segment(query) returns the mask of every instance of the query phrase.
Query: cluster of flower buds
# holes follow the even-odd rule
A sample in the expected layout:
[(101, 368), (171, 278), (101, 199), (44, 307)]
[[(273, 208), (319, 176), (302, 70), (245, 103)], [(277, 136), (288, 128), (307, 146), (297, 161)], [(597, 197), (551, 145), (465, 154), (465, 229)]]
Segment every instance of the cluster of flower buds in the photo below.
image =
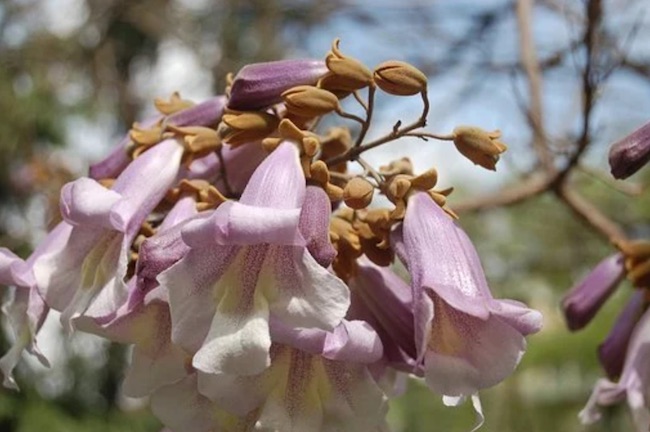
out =
[[(60, 205), (63, 220), (25, 261), (0, 248), (0, 283), (15, 286), (15, 298), (5, 310), (16, 333), (15, 345), (0, 361), (6, 384), (16, 386), (11, 373), (24, 348), (47, 364), (34, 339), (49, 309), (59, 312), (64, 329), (84, 331), (135, 347), (122, 389), (130, 397), (150, 397), (152, 410), (171, 431), (386, 431), (387, 400), (397, 392), (402, 375), (420, 377), (451, 406), (470, 398), (483, 423), (478, 391), (501, 382), (514, 370), (526, 349), (525, 337), (541, 329), (541, 314), (518, 302), (493, 298), (475, 249), (446, 202), (451, 190), (435, 190), (437, 172), (432, 168), (417, 175), (406, 156), (376, 170), (361, 158), (362, 153), (408, 135), (453, 141), (464, 156), (491, 170), (505, 148), (497, 134), (463, 126), (444, 136), (423, 131), (428, 109), (426, 76), (410, 64), (389, 60), (371, 71), (359, 61), (341, 53), (337, 40), (324, 61), (294, 60), (248, 65), (232, 78), (226, 94), (195, 105), (176, 94), (168, 101), (156, 100), (160, 115), (136, 125), (105, 160), (91, 167), (89, 176), (69, 183), (62, 189)], [(386, 136), (366, 142), (377, 89), (396, 96), (421, 95), (425, 107), (420, 117), (410, 125), (395, 124)], [(321, 132), (318, 119), (330, 114), (358, 123), (359, 131), (340, 125)], [(340, 100), (353, 94), (362, 116), (345, 111)], [(408, 284), (392, 270), (397, 256), (411, 275)], [(394, 206), (390, 208), (373, 207), (374, 196), (382, 193)], [(364, 173), (348, 174), (347, 163), (359, 163)]]
[(563, 300), (562, 305), (569, 329), (573, 331), (582, 329), (593, 319), (604, 304), (626, 277), (635, 288), (606, 338), (598, 348), (598, 357), (607, 377), (598, 381), (586, 406), (580, 413), (581, 422), (588, 424), (595, 422), (602, 416), (598, 407), (613, 405), (627, 399), (631, 407), (635, 423), (639, 432), (647, 430), (650, 414), (650, 401), (646, 395), (646, 390), (650, 384), (650, 377), (647, 373), (647, 363), (650, 359), (650, 312), (648, 308), (650, 298), (648, 288), (650, 288), (650, 242), (642, 240), (631, 241), (619, 240), (614, 242), (619, 251), (603, 260), (580, 282), (569, 291)]

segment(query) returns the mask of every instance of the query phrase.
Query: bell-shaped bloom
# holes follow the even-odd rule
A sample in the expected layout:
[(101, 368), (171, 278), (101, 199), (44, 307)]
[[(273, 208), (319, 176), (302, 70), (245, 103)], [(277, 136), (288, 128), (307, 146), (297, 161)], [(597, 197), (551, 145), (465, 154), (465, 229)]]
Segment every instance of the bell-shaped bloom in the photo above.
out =
[(541, 329), (541, 314), (515, 301), (494, 299), (490, 291), (476, 250), (467, 236), (456, 224), (427, 194), (417, 192), (410, 197), (401, 231), (394, 232), (393, 243), (403, 243), (396, 247), (407, 267), (412, 279), (415, 327), (415, 342), (418, 358), (422, 365), (426, 381), (431, 390), (446, 396), (445, 403), (454, 403), (485, 388), (493, 386), (508, 376), (518, 364), (526, 348), (525, 336)]
[(187, 223), (181, 233), (183, 242), (191, 248), (181, 260), (158, 277), (159, 284), (169, 291), (173, 327), (172, 340), (194, 355), (193, 366), (203, 372), (242, 375), (258, 374), (270, 365), (270, 348), (269, 317), (274, 318), (290, 326), (331, 330), (341, 322), (349, 306), (349, 292), (347, 286), (315, 261), (306, 248), (305, 241), (299, 230), (301, 209), (305, 198), (305, 180), (300, 166), (297, 149), (291, 142), (284, 142), (262, 162), (251, 178), (239, 201), (221, 204), (208, 218)]
[(62, 240), (56, 249), (39, 257), (34, 264), (34, 273), (39, 290), (49, 306), (61, 312), (62, 323), (68, 330), (71, 324), (70, 320), (84, 313), (98, 295), (102, 295), (102, 303), (109, 309), (105, 311), (96, 311), (96, 315), (106, 315), (115, 310), (126, 300), (127, 292), (125, 280), (131, 245), (145, 219), (158, 204), (176, 180), (184, 148), (174, 140), (166, 140), (147, 151), (131, 163), (115, 181), (112, 188), (108, 189), (91, 179), (82, 178), (64, 186), (61, 195), (61, 210), (65, 221), (72, 226), (68, 236)]
[(351, 305), (348, 314), (348, 318), (362, 320), (370, 324), (377, 332), (381, 339), (383, 347), (383, 361), (389, 366), (408, 373), (421, 373), (416, 364), (417, 355), (415, 345), (413, 303), (411, 287), (389, 268), (377, 266), (363, 256), (358, 261), (357, 273), (348, 281), (351, 293)]
[(142, 298), (136, 291), (135, 278), (129, 282), (131, 295), (141, 299), (141, 301), (129, 301), (122, 305), (113, 318), (106, 322), (87, 316), (76, 318), (75, 327), (79, 330), (97, 335), (118, 343), (134, 345), (130, 363), (122, 387), (125, 395), (132, 397), (146, 397), (159, 387), (179, 381), (188, 374), (186, 366), (189, 359), (186, 352), (171, 342), (171, 319), (166, 292), (159, 288), (149, 292)]
[(644, 125), (619, 141), (612, 145), (609, 154), (609, 161), (612, 175), (618, 179), (624, 179), (632, 175), (645, 165), (650, 161), (650, 122)]
[(600, 419), (600, 407), (613, 405), (626, 400), (631, 410), (637, 432), (646, 432), (650, 423), (650, 401), (648, 397), (648, 389), (650, 385), (650, 332), (650, 311), (646, 311), (633, 332), (627, 352), (622, 374), (618, 382), (602, 379), (598, 380), (590, 397), (585, 407), (579, 414), (581, 421), (587, 425)]
[(235, 110), (246, 111), (259, 110), (282, 101), (281, 94), (290, 88), (301, 85), (314, 85), (324, 75), (328, 72), (325, 62), (318, 60), (311, 60), (300, 59), (296, 60), (285, 60), (247, 65), (240, 70), (235, 77), (230, 90), (230, 97), (228, 101), (228, 108)]
[(612, 380), (616, 379), (621, 375), (623, 368), (631, 336), (646, 307), (646, 293), (644, 289), (636, 289), (626, 305), (617, 318), (613, 326), (605, 340), (598, 348), (598, 354), (599, 360), (608, 377)]
[(625, 275), (624, 258), (622, 254), (618, 253), (604, 259), (580, 282), (571, 289), (564, 298), (562, 302), (562, 306), (568, 327), (573, 331), (579, 330), (588, 324), (619, 285)]
[(24, 350), (34, 356), (45, 366), (49, 366), (49, 362), (37, 346), (36, 336), (47, 316), (49, 309), (38, 291), (32, 269), (35, 261), (41, 256), (57, 248), (60, 242), (65, 241), (72, 227), (63, 221), (53, 229), (44, 240), (40, 243), (29, 257), (24, 261), (6, 249), (0, 247), (0, 285), (14, 286), (15, 290), (12, 297), (2, 306), (2, 311), (7, 318), (15, 336), (14, 344), (0, 359), (0, 369), (4, 376), (4, 387), (18, 389), (13, 376), (13, 370), (17, 364)]
[(376, 431), (383, 423), (387, 408), (385, 396), (372, 377), (366, 366), (382, 358), (382, 347), (378, 336), (367, 323), (359, 321), (344, 321), (332, 332), (315, 329), (291, 328), (279, 322), (271, 321), (271, 332), (273, 341), (270, 366), (260, 374), (247, 376), (198, 373), (198, 390), (224, 410), (245, 419), (253, 413), (256, 417), (257, 426), (260, 430), (313, 432), (326, 431)]

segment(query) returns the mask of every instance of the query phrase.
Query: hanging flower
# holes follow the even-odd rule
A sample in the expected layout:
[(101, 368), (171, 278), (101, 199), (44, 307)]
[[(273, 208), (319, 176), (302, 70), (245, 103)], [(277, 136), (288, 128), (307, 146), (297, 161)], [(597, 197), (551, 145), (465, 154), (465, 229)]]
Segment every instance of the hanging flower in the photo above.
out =
[(301, 208), (305, 198), (305, 182), (299, 162), (297, 148), (290, 142), (283, 142), (256, 170), (238, 202), (227, 202), (218, 207), (209, 218), (189, 223), (182, 230), (182, 238), (191, 250), (177, 263), (158, 277), (159, 284), (169, 291), (173, 327), (172, 340), (190, 352), (196, 352), (192, 365), (203, 372), (248, 375), (260, 373), (271, 364), (269, 352), (271, 344), (268, 323), (271, 316), (291, 326), (320, 328), (330, 330), (340, 323), (349, 305), (349, 293), (345, 284), (318, 264), (306, 249), (305, 240), (299, 230)]
[(469, 238), (456, 224), (427, 194), (417, 192), (410, 197), (402, 228), (394, 233), (394, 243), (412, 278), (415, 326), (415, 341), (418, 362), (422, 364), (427, 385), (434, 391), (445, 396), (444, 401), (454, 405), (470, 395), (474, 397), (474, 404), (480, 416), (480, 406), (475, 396), (479, 390), (493, 386), (507, 377), (518, 364), (526, 348), (525, 336), (541, 329), (541, 314), (517, 302), (494, 299), (488, 287), (479, 258)]
[(88, 178), (82, 178), (64, 186), (61, 195), (61, 211), (65, 221), (73, 226), (69, 234), (56, 250), (43, 254), (34, 262), (34, 273), (39, 290), (49, 306), (61, 312), (61, 322), (70, 330), (72, 319), (84, 313), (101, 292), (109, 309), (104, 314), (117, 310), (126, 297), (127, 292), (125, 281), (130, 247), (147, 215), (153, 210), (176, 180), (183, 149), (175, 140), (166, 140), (147, 151), (131, 163), (116, 180), (111, 190)]

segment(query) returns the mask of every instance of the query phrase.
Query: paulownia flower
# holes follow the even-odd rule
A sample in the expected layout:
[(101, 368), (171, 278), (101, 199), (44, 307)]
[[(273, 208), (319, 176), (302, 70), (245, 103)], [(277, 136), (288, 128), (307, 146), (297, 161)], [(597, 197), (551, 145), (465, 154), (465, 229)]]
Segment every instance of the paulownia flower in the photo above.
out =
[[(415, 342), (418, 358), (422, 365), (426, 382), (432, 390), (445, 396), (444, 403), (455, 404), (485, 388), (495, 385), (508, 376), (518, 364), (526, 348), (525, 336), (538, 331), (541, 326), (541, 314), (522, 304), (508, 300), (497, 300), (492, 297), (477, 253), (468, 237), (445, 212), (424, 193), (415, 193), (409, 199), (401, 231), (395, 232), (393, 243), (403, 243), (395, 247), (407, 266), (412, 279), (415, 326)], [(478, 399), (474, 397), (475, 407), (480, 414)]]
[[(238, 431), (285, 431), (289, 432), (360, 431), (378, 432), (384, 428), (384, 418), (387, 410), (386, 399), (369, 372), (367, 366), (381, 357), (381, 344), (376, 333), (363, 321), (343, 321), (332, 333), (321, 330), (292, 328), (272, 319), (271, 328), (273, 343), (270, 350), (271, 365), (260, 374), (246, 376), (198, 373), (168, 388), (163, 388), (152, 395), (152, 407), (167, 426), (174, 430), (187, 430), (188, 426), (181, 419), (195, 426), (192, 430), (197, 432), (217, 430)], [(178, 407), (168, 414), (162, 413), (161, 407)], [(184, 401), (194, 401), (187, 405)]]
[(88, 178), (81, 178), (63, 187), (61, 195), (61, 209), (64, 220), (72, 226), (69, 234), (56, 249), (40, 256), (34, 263), (34, 273), (39, 290), (49, 306), (61, 312), (62, 323), (69, 329), (71, 325), (70, 320), (84, 313), (98, 295), (102, 296), (101, 304), (107, 306), (108, 310), (96, 311), (94, 315), (105, 315), (116, 310), (126, 299), (127, 292), (125, 281), (130, 247), (147, 215), (153, 210), (176, 180), (183, 149), (175, 140), (166, 140), (145, 152), (128, 166), (109, 189)]
[(160, 387), (180, 381), (188, 374), (187, 365), (189, 359), (186, 352), (171, 342), (171, 321), (167, 293), (159, 288), (150, 291), (143, 298), (136, 290), (135, 278), (129, 282), (131, 296), (140, 300), (126, 302), (118, 310), (113, 318), (106, 322), (87, 316), (77, 318), (75, 325), (78, 330), (97, 335), (122, 344), (135, 344), (122, 388), (126, 396), (141, 397), (147, 396)]
[(298, 150), (291, 142), (284, 142), (260, 165), (251, 178), (239, 202), (227, 202), (218, 207), (208, 218), (190, 222), (182, 229), (181, 236), (190, 249), (181, 260), (158, 277), (159, 284), (169, 291), (172, 320), (172, 340), (194, 355), (193, 366), (206, 373), (228, 373), (236, 375), (252, 375), (260, 373), (269, 366), (271, 341), (268, 322), (271, 316), (289, 326), (319, 328), (332, 331), (341, 321), (349, 307), (349, 292), (344, 283), (320, 265), (306, 249), (306, 241), (299, 231), (301, 210), (305, 197), (305, 180), (299, 163)]
[(633, 332), (627, 352), (622, 374), (618, 382), (613, 382), (607, 379), (599, 379), (584, 409), (580, 412), (579, 416), (582, 422), (588, 424), (595, 422), (600, 418), (599, 406), (608, 406), (616, 404), (626, 399), (631, 410), (636, 428), (638, 432), (646, 432), (650, 423), (650, 401), (648, 397), (648, 387), (650, 383), (650, 369), (648, 365), (650, 361), (650, 310), (643, 315)]
[(7, 317), (16, 338), (10, 350), (0, 359), (0, 368), (4, 376), (4, 387), (18, 389), (12, 373), (24, 350), (35, 356), (43, 366), (49, 367), (49, 362), (37, 346), (36, 335), (46, 319), (49, 309), (38, 291), (32, 269), (35, 261), (40, 257), (59, 247), (60, 243), (65, 241), (72, 228), (69, 224), (62, 222), (56, 226), (25, 261), (4, 248), (0, 248), (0, 285), (14, 286), (15, 290), (11, 299), (3, 305), (2, 311)]

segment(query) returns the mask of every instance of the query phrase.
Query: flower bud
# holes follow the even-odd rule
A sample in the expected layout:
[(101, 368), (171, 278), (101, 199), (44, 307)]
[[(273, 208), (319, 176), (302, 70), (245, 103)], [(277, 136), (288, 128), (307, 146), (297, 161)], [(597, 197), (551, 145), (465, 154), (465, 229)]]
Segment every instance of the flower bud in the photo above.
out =
[(379, 65), (375, 70), (373, 75), (376, 84), (385, 92), (393, 95), (402, 96), (414, 95), (426, 91), (427, 87), (427, 77), (418, 69), (407, 63), (399, 61), (388, 61)]
[(343, 55), (338, 47), (339, 43), (338, 38), (332, 43), (332, 48), (326, 58), (326, 63), (327, 67), (331, 72), (322, 78), (319, 86), (334, 92), (348, 93), (368, 86), (372, 80), (372, 73), (367, 67), (357, 60)]
[(624, 365), (626, 354), (632, 333), (641, 317), (646, 306), (645, 295), (645, 290), (640, 289), (635, 291), (623, 310), (617, 318), (614, 325), (605, 340), (598, 348), (598, 357), (600, 362), (608, 377), (613, 380), (620, 376)]
[(367, 207), (372, 201), (374, 190), (374, 186), (364, 178), (360, 177), (355, 177), (348, 182), (344, 189), (343, 196), (346, 205), (354, 209), (362, 209)]
[(230, 89), (230, 97), (228, 103), (228, 108), (236, 110), (258, 110), (282, 101), (282, 93), (295, 86), (316, 84), (320, 77), (327, 73), (327, 68), (324, 62), (315, 60), (302, 60), (287, 60), (253, 64), (243, 67), (235, 76)]
[(246, 112), (237, 114), (225, 114), (222, 119), (218, 132), (224, 141), (233, 146), (237, 146), (243, 144), (253, 141), (260, 140), (265, 138), (277, 129), (279, 122), (278, 118), (271, 114), (260, 112)]
[(326, 90), (311, 86), (304, 85), (291, 88), (281, 94), (284, 101), (288, 112), (301, 117), (315, 117), (323, 115), (339, 109), (339, 105), (338, 98), (332, 93)]
[(614, 291), (621, 281), (625, 273), (622, 254), (618, 253), (603, 260), (578, 284), (571, 289), (562, 302), (562, 307), (568, 326), (571, 331), (575, 331), (580, 329), (587, 325)]
[(635, 173), (650, 160), (650, 122), (649, 122), (614, 144), (612, 146), (609, 153), (609, 162), (612, 175), (618, 179), (624, 179)]
[(454, 129), (454, 143), (459, 152), (474, 163), (490, 170), (496, 170), (496, 164), (499, 159), (499, 155), (507, 149), (506, 145), (498, 140), (502, 134), (497, 130), (489, 132), (477, 127), (465, 126), (460, 126)]

